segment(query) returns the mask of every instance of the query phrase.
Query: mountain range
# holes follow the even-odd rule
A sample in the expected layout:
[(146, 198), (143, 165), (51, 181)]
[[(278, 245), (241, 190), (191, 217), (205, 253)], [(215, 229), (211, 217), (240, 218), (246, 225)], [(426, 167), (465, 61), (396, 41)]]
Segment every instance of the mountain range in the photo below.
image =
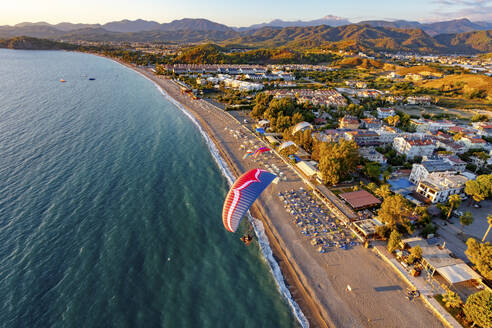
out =
[[(35, 23), (23, 23), (12, 26), (0, 26), (0, 39), (6, 39), (18, 36), (26, 36), (75, 42), (80, 40), (93, 41), (172, 42), (219, 42), (228, 46), (269, 47), (287, 46), (292, 47), (329, 47), (356, 50), (402, 51), (442, 53), (467, 53), (492, 52), (492, 23), (474, 23), (466, 19), (426, 24), (407, 21), (366, 21), (355, 24), (349, 24), (341, 17), (327, 16), (319, 20), (304, 22), (300, 21), (294, 22), (276, 21), (241, 29), (234, 28), (204, 19), (183, 19), (161, 24), (153, 21), (138, 20), (132, 21), (126, 20), (107, 23), (103, 25), (95, 24), (79, 24), (63, 23), (52, 25), (43, 22)], [(320, 23), (332, 21), (332, 26)], [(269, 26), (278, 24), (286, 26)]]

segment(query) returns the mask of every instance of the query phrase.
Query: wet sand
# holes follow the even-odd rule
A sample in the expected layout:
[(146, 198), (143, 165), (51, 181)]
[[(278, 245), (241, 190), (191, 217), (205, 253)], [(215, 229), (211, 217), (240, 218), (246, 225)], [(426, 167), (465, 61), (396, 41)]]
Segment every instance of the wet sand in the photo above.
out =
[[(320, 254), (301, 233), (277, 196), (278, 192), (307, 186), (297, 174), (275, 154), (267, 154), (264, 159), (269, 163), (275, 163), (286, 175), (288, 181), (282, 181), (266, 190), (251, 209), (252, 215), (262, 220), (271, 246), (292, 295), (313, 327), (440, 327), (444, 326), (420, 300), (409, 302), (405, 296), (407, 285), (371, 250), (358, 246), (348, 250), (333, 249), (324, 254)], [(229, 114), (203, 100), (193, 100), (190, 96), (182, 94), (177, 84), (162, 76), (157, 76), (147, 69), (125, 65), (138, 71), (159, 85), (174, 99), (180, 103), (194, 116), (216, 145), (222, 156), (236, 176), (259, 165), (251, 160), (242, 160), (245, 150), (240, 148), (245, 139), (257, 140), (250, 132)], [(235, 138), (226, 128), (241, 131), (241, 138)], [(346, 290), (348, 284), (352, 287), (350, 292)]]

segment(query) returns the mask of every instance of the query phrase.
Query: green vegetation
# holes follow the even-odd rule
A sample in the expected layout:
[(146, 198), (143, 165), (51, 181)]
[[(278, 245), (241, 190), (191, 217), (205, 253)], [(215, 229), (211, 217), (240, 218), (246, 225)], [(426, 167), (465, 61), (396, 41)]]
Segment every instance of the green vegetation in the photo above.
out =
[(473, 223), (474, 219), (471, 213), (471, 212), (468, 211), (461, 215), (459, 219), (462, 227), (461, 233), (463, 234), (464, 228), (464, 227), (469, 225)]
[(392, 230), (389, 238), (387, 248), (390, 253), (392, 253), (400, 247), (401, 239), (402, 236), (401, 235), (397, 230)]
[(487, 175), (481, 175), (476, 178), (476, 180), (470, 180), (466, 182), (465, 187), (465, 193), (473, 198), (477, 203), (489, 197), (492, 193), (492, 173)]
[(342, 139), (337, 143), (332, 142), (328, 143), (324, 142), (317, 145), (319, 156), (319, 168), (325, 182), (330, 185), (334, 185), (350, 176), (350, 174), (354, 172), (359, 161), (358, 148), (355, 142)]
[(487, 279), (492, 279), (492, 245), (488, 242), (482, 243), (473, 238), (469, 238), (466, 243), (467, 247), (465, 253), (470, 260), (476, 267), (483, 277)]
[(30, 37), (20, 36), (22, 37), (15, 37), (11, 39), (0, 40), (0, 48), (20, 49), (29, 50), (77, 50), (80, 48), (76, 45), (67, 43), (58, 42), (50, 40), (45, 39), (41, 39)]
[(463, 308), (463, 311), (469, 321), (473, 322), (473, 325), (477, 325), (483, 328), (492, 327), (492, 293), (488, 290), (483, 290), (469, 296)]
[(410, 254), (407, 259), (407, 263), (411, 265), (422, 258), (422, 250), (420, 246), (418, 245), (416, 246), (411, 248), (410, 253)]
[(202, 44), (204, 45), (193, 46), (183, 51), (183, 53), (177, 56), (174, 61), (175, 63), (196, 64), (294, 64), (308, 64), (329, 63), (339, 58), (336, 54), (329, 53), (314, 52), (305, 50), (299, 48), (295, 50), (291, 49), (278, 48), (270, 49), (263, 48), (240, 52), (228, 53), (225, 48), (215, 44)]
[(450, 195), (448, 200), (449, 206), (449, 210), (447, 215), (447, 219), (448, 221), (450, 217), (453, 209), (459, 207), (461, 203), (461, 198), (459, 195), (455, 194), (456, 195)]
[(411, 227), (408, 218), (412, 212), (411, 208), (407, 200), (402, 197), (399, 193), (395, 195), (387, 196), (382, 203), (380, 208), (378, 212), (377, 218), (382, 222), (393, 229), (397, 229), (397, 228), (411, 232)]
[(459, 295), (448, 288), (447, 287), (446, 293), (442, 295), (442, 301), (444, 304), (446, 308), (460, 308), (462, 304), (462, 301)]

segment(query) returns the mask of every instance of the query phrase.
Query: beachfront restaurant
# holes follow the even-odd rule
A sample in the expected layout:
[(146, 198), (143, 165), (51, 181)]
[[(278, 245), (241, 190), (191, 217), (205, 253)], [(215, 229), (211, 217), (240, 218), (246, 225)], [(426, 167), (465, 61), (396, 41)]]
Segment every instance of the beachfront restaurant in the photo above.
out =
[(365, 219), (367, 220), (363, 220), (355, 221), (353, 224), (357, 231), (361, 233), (367, 238), (373, 237), (376, 233), (376, 227), (381, 226), (385, 225), (376, 219)]
[(381, 200), (380, 200), (367, 191), (365, 190), (361, 190), (357, 191), (349, 192), (338, 195), (345, 201), (355, 210), (359, 210), (361, 209), (373, 207), (381, 204)]
[(453, 286), (461, 295), (466, 296), (472, 293), (476, 288), (480, 288), (482, 279), (482, 277), (477, 273), (462, 260), (454, 256), (451, 251), (441, 245), (433, 244), (429, 244), (428, 241), (418, 237), (414, 237), (402, 240), (402, 244), (406, 247), (414, 247), (418, 245), (422, 248), (422, 257), (421, 264), (432, 277), (446, 283), (450, 286)]

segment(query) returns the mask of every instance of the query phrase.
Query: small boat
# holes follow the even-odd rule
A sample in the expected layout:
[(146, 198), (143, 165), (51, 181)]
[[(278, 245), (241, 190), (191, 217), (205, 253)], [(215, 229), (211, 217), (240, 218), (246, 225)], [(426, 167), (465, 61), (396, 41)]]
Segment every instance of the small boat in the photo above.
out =
[(89, 78), (90, 82), (91, 81), (95, 80), (95, 78)]
[(67, 81), (63, 79), (60, 79), (61, 80), (59, 81), (63, 83)]

